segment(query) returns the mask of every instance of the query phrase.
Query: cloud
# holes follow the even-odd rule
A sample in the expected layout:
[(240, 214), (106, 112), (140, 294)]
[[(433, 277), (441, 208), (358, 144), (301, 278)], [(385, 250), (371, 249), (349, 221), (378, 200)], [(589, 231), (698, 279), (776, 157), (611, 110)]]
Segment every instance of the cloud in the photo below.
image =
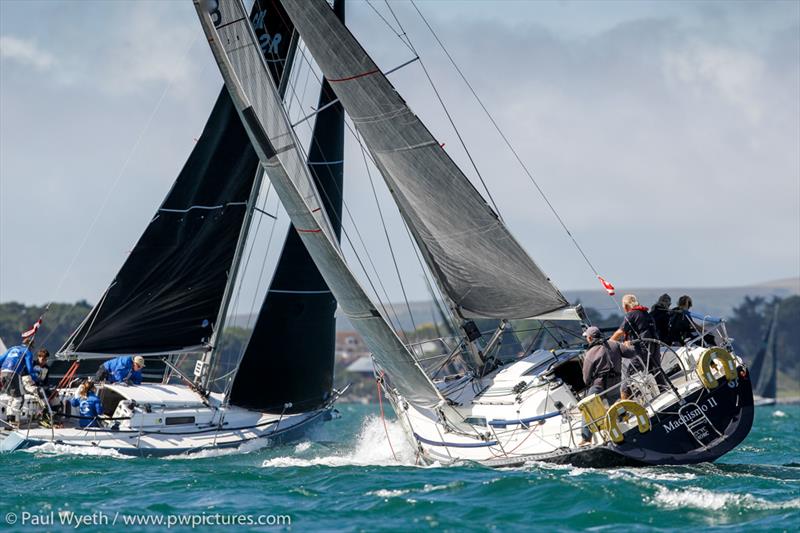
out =
[(678, 49), (671, 49), (664, 52), (663, 63), (665, 74), (668, 80), (681, 83), (699, 91), (711, 89), (727, 101), (741, 109), (751, 121), (756, 122), (762, 117), (761, 105), (756, 95), (765, 70), (764, 62), (752, 52), (737, 50), (697, 40)]
[(48, 70), (56, 64), (55, 56), (40, 48), (35, 42), (7, 35), (4, 35), (0, 37), (0, 57), (9, 59), (25, 66), (31, 66), (41, 71)]

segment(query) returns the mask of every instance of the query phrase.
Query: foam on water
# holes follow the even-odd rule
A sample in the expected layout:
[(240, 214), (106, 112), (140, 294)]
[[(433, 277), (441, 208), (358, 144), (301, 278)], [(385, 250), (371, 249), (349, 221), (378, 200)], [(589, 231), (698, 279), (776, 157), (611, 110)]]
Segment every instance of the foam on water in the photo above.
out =
[(800, 498), (790, 500), (782, 502), (771, 502), (754, 496), (750, 494), (738, 494), (726, 492), (716, 492), (701, 488), (691, 487), (684, 489), (671, 489), (664, 487), (658, 487), (656, 494), (649, 500), (656, 505), (671, 509), (678, 509), (691, 508), (716, 511), (728, 508), (753, 510), (800, 509)]
[(445, 490), (458, 487), (459, 483), (452, 483), (445, 485), (440, 485), (426, 484), (422, 487), (418, 489), (395, 489), (391, 490), (387, 489), (380, 489), (373, 491), (369, 491), (364, 495), (371, 496), (376, 496), (385, 499), (396, 497), (400, 497), (408, 494), (415, 493), (423, 494), (441, 490)]
[(106, 448), (85, 446), (74, 446), (49, 442), (20, 451), (37, 455), (71, 455), (84, 456), (107, 457), (121, 459), (132, 459), (135, 457), (122, 454), (115, 450)]
[(774, 417), (778, 417), (781, 418), (786, 416), (786, 414), (785, 412), (780, 410), (777, 410), (772, 413), (773, 418)]
[(655, 468), (625, 468), (614, 470), (609, 470), (608, 472), (611, 479), (621, 478), (626, 479), (636, 479), (648, 481), (687, 481), (696, 479), (697, 475), (690, 472), (663, 471), (666, 467), (659, 467)]
[(413, 466), (417, 463), (415, 451), (407, 440), (400, 422), (386, 420), (386, 430), (380, 417), (370, 416), (364, 420), (359, 433), (351, 449), (346, 451), (334, 452), (329, 455), (319, 456), (308, 458), (299, 457), (295, 455), (309, 450), (311, 444), (300, 449), (302, 443), (293, 449), (294, 454), (272, 458), (264, 461), (262, 466), (269, 468), (321, 466), (333, 467), (354, 465), (369, 466), (396, 466), (400, 465)]
[(260, 439), (243, 442), (240, 446), (224, 448), (212, 448), (202, 449), (191, 453), (164, 457), (164, 459), (171, 460), (201, 459), (241, 454), (245, 454), (255, 452), (268, 447), (271, 442), (267, 439)]

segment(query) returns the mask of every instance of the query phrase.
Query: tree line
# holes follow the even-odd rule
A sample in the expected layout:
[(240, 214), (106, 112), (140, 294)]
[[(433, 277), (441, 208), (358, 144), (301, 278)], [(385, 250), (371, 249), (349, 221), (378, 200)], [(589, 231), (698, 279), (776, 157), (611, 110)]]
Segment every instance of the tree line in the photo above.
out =
[[(800, 389), (800, 337), (794, 330), (800, 322), (800, 296), (792, 296), (782, 299), (776, 297), (770, 300), (760, 297), (746, 297), (727, 319), (728, 334), (734, 338), (735, 351), (749, 361), (760, 349), (776, 307), (778, 307), (777, 320), (778, 367), (784, 384), (778, 383), (781, 389)], [(37, 346), (46, 347), (53, 353), (57, 350), (91, 310), (89, 302), (82, 300), (75, 303), (52, 303), (37, 335)], [(21, 333), (31, 327), (46, 310), (43, 306), (30, 306), (16, 302), (0, 303), (0, 336), (8, 348), (19, 343)], [(243, 349), (249, 333), (241, 328), (229, 328), (221, 339), (226, 348), (234, 351)], [(604, 315), (593, 309), (587, 308), (587, 314), (593, 323), (602, 327), (617, 327), (622, 321), (621, 314)], [(430, 325), (431, 333), (439, 330)]]

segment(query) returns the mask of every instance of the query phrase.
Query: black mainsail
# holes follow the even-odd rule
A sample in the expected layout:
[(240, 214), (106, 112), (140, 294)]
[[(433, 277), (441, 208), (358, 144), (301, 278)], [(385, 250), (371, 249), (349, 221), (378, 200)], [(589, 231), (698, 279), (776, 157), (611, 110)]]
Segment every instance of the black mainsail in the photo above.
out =
[[(201, 136), (168, 194), (113, 281), (97, 304), (60, 350), (62, 356), (98, 356), (133, 353), (147, 355), (208, 351), (218, 324), (223, 298), (231, 277), (231, 270), (240, 234), (247, 215), (247, 206), (257, 184), (258, 160), (227, 90), (223, 86)], [(259, 0), (254, 4), (250, 19), (270, 72), (276, 84), (280, 83), (290, 59), (293, 26), (276, 0)]]
[(324, 0), (283, 0), (283, 5), (304, 41), (363, 138), (430, 268), (454, 307), (462, 317), (485, 318), (528, 318), (567, 307), (569, 303), (514, 238), (499, 218), (420, 120), (411, 110), (361, 45), (337, 18)]
[[(293, 226), (291, 225), (275, 273), (234, 380), (230, 400), (233, 405), (262, 410), (277, 410), (288, 413), (301, 412), (320, 406), (327, 400), (333, 385), (336, 301)], [(324, 79), (317, 109), (324, 109), (317, 114), (308, 155), (308, 167), (321, 196), (322, 204), (330, 219), (333, 230), (339, 238), (341, 229), (344, 143), (344, 113), (339, 103), (333, 103), (336, 97)], [(333, 4), (337, 16), (344, 21), (344, 0), (338, 0)]]

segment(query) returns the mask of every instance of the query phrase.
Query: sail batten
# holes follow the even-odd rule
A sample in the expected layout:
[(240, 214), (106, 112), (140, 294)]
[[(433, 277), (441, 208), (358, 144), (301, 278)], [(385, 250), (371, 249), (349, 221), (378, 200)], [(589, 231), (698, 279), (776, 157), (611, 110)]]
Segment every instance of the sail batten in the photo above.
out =
[(553, 311), (568, 306), (566, 300), (513, 237), (497, 215), (405, 102), (347, 28), (337, 20), (324, 0), (283, 0), (283, 5), (325, 76), (335, 82), (331, 85), (365, 142), (428, 263), (449, 298), (463, 317), (524, 318)]

